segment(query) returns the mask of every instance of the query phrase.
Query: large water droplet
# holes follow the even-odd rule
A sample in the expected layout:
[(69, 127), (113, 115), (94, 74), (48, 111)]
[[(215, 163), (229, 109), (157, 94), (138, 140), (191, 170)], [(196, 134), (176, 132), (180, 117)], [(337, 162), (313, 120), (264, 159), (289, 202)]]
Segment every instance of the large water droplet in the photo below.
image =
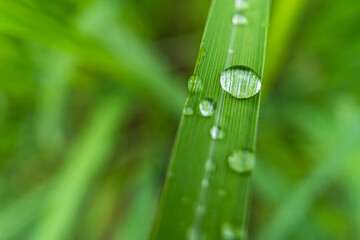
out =
[(208, 117), (212, 116), (214, 112), (216, 107), (216, 103), (211, 99), (210, 98), (206, 98), (200, 102), (199, 107), (200, 111), (202, 116), (207, 117)]
[(221, 73), (220, 81), (222, 88), (236, 98), (249, 98), (253, 96), (259, 92), (261, 88), (261, 82), (259, 76), (251, 69), (247, 67), (243, 66), (232, 66)]
[(228, 158), (228, 163), (230, 168), (234, 171), (241, 174), (251, 172), (255, 166), (255, 162), (256, 162), (255, 158), (255, 154), (251, 151), (247, 150), (237, 150), (232, 153)]
[(190, 107), (185, 107), (183, 110), (183, 114), (187, 116), (189, 116), (193, 115), (194, 112), (192, 108)]
[(235, 25), (244, 25), (248, 23), (247, 19), (244, 15), (237, 13), (233, 16), (232, 21), (232, 23)]
[(196, 92), (200, 92), (202, 89), (203, 88), (202, 83), (200, 79), (197, 75), (194, 75), (190, 77), (188, 81), (188, 87), (190, 94), (194, 94)]
[(249, 7), (249, 3), (243, 0), (235, 0), (235, 8), (240, 11), (243, 10), (247, 9)]
[(215, 140), (220, 139), (222, 139), (224, 134), (222, 130), (218, 127), (217, 126), (213, 126), (210, 131), (211, 138)]
[(221, 236), (223, 240), (241, 240), (245, 239), (246, 234), (243, 228), (241, 227), (234, 227), (234, 225), (228, 222), (229, 223), (224, 223), (221, 227)]

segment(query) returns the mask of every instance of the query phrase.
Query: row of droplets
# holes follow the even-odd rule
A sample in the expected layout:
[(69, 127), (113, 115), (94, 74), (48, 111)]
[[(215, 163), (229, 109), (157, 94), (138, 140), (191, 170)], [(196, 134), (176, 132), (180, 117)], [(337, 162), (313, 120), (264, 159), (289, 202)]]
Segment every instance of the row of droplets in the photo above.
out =
[(237, 11), (234, 15), (232, 19), (232, 23), (235, 25), (244, 25), (248, 23), (248, 21), (246, 17), (242, 14), (243, 11), (249, 8), (249, 3), (243, 0), (235, 0), (235, 8)]
[[(238, 173), (244, 173), (251, 172), (255, 166), (255, 155), (252, 151), (245, 149), (233, 151), (227, 159), (229, 167), (234, 171)], [(200, 102), (199, 107), (200, 112), (203, 117), (209, 117), (213, 115), (216, 109), (216, 104), (214, 100), (209, 98), (206, 98)], [(213, 126), (210, 130), (210, 135), (213, 140), (221, 140), (225, 134), (223, 130), (218, 126)], [(184, 115), (188, 116), (193, 115), (194, 112), (192, 108), (188, 107), (184, 107)], [(205, 168), (209, 168), (206, 165)]]

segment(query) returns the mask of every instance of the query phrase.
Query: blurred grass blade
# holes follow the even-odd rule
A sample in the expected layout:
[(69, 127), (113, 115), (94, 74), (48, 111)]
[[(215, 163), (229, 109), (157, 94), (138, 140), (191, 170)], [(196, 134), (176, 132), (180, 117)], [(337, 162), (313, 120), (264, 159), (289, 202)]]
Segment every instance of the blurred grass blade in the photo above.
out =
[(142, 178), (136, 181), (136, 184), (132, 183), (132, 188), (138, 189), (131, 206), (127, 214), (127, 219), (123, 222), (121, 222), (121, 226), (119, 227), (117, 232), (114, 237), (114, 239), (119, 240), (125, 239), (138, 240), (148, 239), (150, 233), (152, 220), (155, 210), (156, 202), (158, 195), (158, 189), (156, 186), (157, 177), (149, 164), (145, 164), (143, 172), (138, 174)]
[[(84, 11), (78, 19), (80, 31), (67, 27), (54, 19), (35, 9), (31, 8), (24, 3), (5, 0), (0, 2), (0, 32), (39, 42), (52, 47), (72, 52), (80, 61), (98, 69), (104, 70), (113, 75), (119, 81), (141, 97), (149, 97), (156, 100), (159, 106), (163, 106), (171, 113), (177, 117), (185, 99), (185, 95), (184, 88), (179, 87), (176, 80), (178, 78), (169, 73), (169, 69), (163, 60), (153, 51), (149, 45), (123, 26), (115, 23), (116, 11), (113, 9), (118, 9), (118, 5), (113, 1), (96, 1)], [(108, 31), (103, 31), (105, 26)]]
[(1, 210), (0, 215), (0, 239), (13, 239), (20, 232), (31, 224), (39, 214), (39, 210), (41, 207), (43, 194), (47, 193), (42, 185), (33, 190), (21, 198), (15, 201), (10, 205)]
[[(244, 238), (246, 234), (246, 222), (250, 172), (254, 163), (255, 139), (259, 107), (260, 94), (245, 92), (243, 87), (239, 93), (233, 89), (223, 90), (220, 84), (220, 77), (223, 73), (226, 81), (228, 74), (224, 70), (234, 66), (239, 68), (231, 68), (234, 78), (232, 83), (226, 86), (230, 87), (238, 81), (251, 79), (241, 77), (241, 74), (249, 74), (253, 72), (261, 78), (263, 72), (264, 56), (268, 19), (269, 1), (263, 0), (236, 1), (232, 0), (214, 0), (211, 6), (194, 73), (189, 83), (190, 93), (185, 106), (166, 179), (153, 229), (152, 239), (219, 239), (223, 237)], [(234, 156), (228, 164), (228, 159), (230, 155)]]
[[(123, 25), (116, 24), (116, 20), (120, 9), (120, 3), (116, 3), (111, 0), (94, 1), (82, 14), (78, 19), (79, 28), (100, 42), (114, 57), (121, 66), (131, 73), (132, 78), (136, 79), (142, 84), (136, 87), (142, 88), (137, 90), (142, 92), (146, 89), (157, 94), (153, 96), (160, 101), (161, 105), (167, 106), (167, 109), (176, 116), (180, 116), (179, 112), (185, 99), (185, 95), (184, 88), (178, 85), (177, 77), (169, 74), (169, 66), (153, 51), (151, 47), (130, 31)], [(104, 32), (105, 27), (107, 30)]]
[(114, 133), (119, 126), (121, 126), (128, 117), (127, 102), (124, 96), (116, 96), (112, 95), (104, 100), (96, 110), (88, 126), (84, 128), (82, 133), (72, 146), (66, 159), (64, 168), (59, 173), (54, 182), (44, 205), (44, 215), (31, 238), (36, 240), (47, 239), (67, 239), (80, 205), (88, 188), (93, 179), (101, 169), (114, 146)]
[(37, 134), (38, 145), (42, 149), (53, 152), (57, 152), (61, 146), (64, 140), (64, 134), (65, 104), (69, 79), (75, 71), (75, 62), (73, 58), (67, 54), (56, 52), (58, 53), (51, 53), (47, 55), (42, 54), (43, 58), (39, 60), (39, 66), (42, 66), (42, 72), (39, 83), (38, 100)]
[(310, 210), (311, 206), (322, 191), (321, 190), (326, 188), (327, 185), (333, 177), (338, 176), (341, 171), (349, 161), (353, 160), (353, 155), (360, 143), (360, 129), (358, 125), (360, 118), (357, 118), (349, 125), (347, 130), (342, 133), (337, 139), (341, 139), (341, 141), (336, 141), (331, 149), (320, 162), (309, 175), (293, 192), (285, 203), (281, 206), (279, 211), (274, 217), (272, 222), (255, 238), (261, 240), (265, 239), (274, 240), (288, 239), (288, 234), (296, 227), (297, 223), (303, 219)]
[(264, 77), (267, 83), (264, 88), (267, 89), (271, 86), (276, 79), (277, 74), (281, 73), (281, 67), (288, 52), (291, 43), (291, 39), (293, 36), (299, 24), (302, 14), (308, 0), (294, 0), (290, 1), (286, 0), (277, 0), (279, 1), (274, 1), (272, 13), (271, 22), (268, 41), (268, 45), (266, 55), (268, 59), (271, 59), (271, 61), (267, 61), (264, 73)]

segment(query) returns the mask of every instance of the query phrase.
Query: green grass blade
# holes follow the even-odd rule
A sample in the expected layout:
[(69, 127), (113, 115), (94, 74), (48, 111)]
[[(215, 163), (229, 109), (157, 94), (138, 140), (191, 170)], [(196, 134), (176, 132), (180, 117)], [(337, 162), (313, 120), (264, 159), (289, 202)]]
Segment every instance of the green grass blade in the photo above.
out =
[(65, 104), (69, 80), (73, 74), (75, 69), (75, 62), (73, 58), (67, 54), (61, 53), (50, 53), (52, 54), (40, 55), (44, 58), (39, 60), (39, 65), (43, 66), (42, 73), (39, 83), (37, 126), (37, 137), (38, 145), (41, 149), (54, 152), (58, 151), (64, 140), (64, 132)]
[(47, 239), (67, 239), (76, 215), (77, 211), (86, 191), (90, 185), (91, 181), (101, 168), (113, 147), (114, 137), (113, 135), (116, 129), (124, 122), (127, 117), (127, 100), (122, 96), (111, 96), (104, 100), (95, 112), (88, 126), (76, 141), (70, 150), (66, 159), (65, 165), (56, 178), (53, 183), (52, 188), (47, 197), (47, 201), (44, 205), (44, 210), (45, 214), (39, 223), (31, 238), (36, 240)]
[(321, 192), (321, 190), (325, 188), (331, 178), (338, 176), (341, 171), (349, 161), (353, 160), (353, 155), (360, 143), (360, 129), (358, 126), (359, 118), (357, 118), (349, 125), (348, 129), (336, 138), (342, 140), (336, 142), (332, 148), (333, 150), (327, 153), (309, 175), (294, 191), (290, 196), (287, 201), (283, 204), (278, 212), (274, 217), (272, 222), (255, 238), (260, 240), (267, 239), (273, 239), (275, 240), (286, 239), (291, 230), (295, 228), (297, 223), (304, 218), (309, 211), (313, 203)]
[(42, 186), (33, 190), (21, 198), (15, 201), (10, 205), (1, 210), (0, 215), (0, 239), (12, 239), (20, 232), (31, 224), (39, 214), (39, 210), (42, 203), (42, 197), (46, 192), (43, 186)]
[[(219, 239), (223, 236), (245, 237), (246, 233), (246, 221), (250, 174), (241, 174), (229, 168), (227, 159), (234, 151), (245, 150), (250, 152), (255, 151), (255, 139), (259, 107), (260, 93), (246, 99), (240, 99), (233, 97), (222, 89), (220, 82), (220, 75), (227, 67), (238, 65), (246, 66), (252, 69), (261, 77), (263, 72), (264, 56), (268, 18), (269, 2), (265, 0), (248, 0), (248, 8), (241, 10), (235, 9), (235, 0), (213, 0), (201, 45), (200, 51), (194, 74), (201, 83), (196, 85), (191, 91), (186, 103), (186, 110), (180, 124), (157, 215), (153, 229), (152, 239)], [(208, 118), (201, 115), (199, 108), (199, 103), (207, 98), (211, 98), (216, 104), (214, 114)], [(210, 130), (214, 125), (222, 128), (223, 134), (222, 139), (211, 139)], [(239, 26), (231, 23), (235, 14), (242, 14), (247, 18), (247, 23)]]
[(289, 48), (292, 41), (290, 41), (294, 34), (296, 30), (298, 25), (304, 9), (307, 3), (307, 0), (294, 0), (290, 1), (286, 0), (277, 0), (279, 1), (274, 1), (270, 28), (268, 42), (268, 46), (266, 54), (267, 58), (272, 60), (266, 62), (266, 69), (264, 73), (264, 77), (268, 83), (265, 87), (266, 90), (272, 85), (275, 80), (277, 74), (281, 71), (281, 67), (283, 63)]
[[(124, 26), (116, 22), (117, 12), (113, 9), (119, 9), (119, 5), (112, 1), (96, 1), (87, 8), (81, 15), (78, 20), (78, 25), (76, 29), (65, 25), (45, 14), (21, 2), (17, 2), (5, 0), (0, 2), (0, 32), (13, 36), (19, 37), (23, 39), (35, 41), (54, 48), (71, 52), (79, 60), (79, 64), (85, 64), (98, 70), (105, 71), (113, 76), (116, 80), (141, 97), (145, 97), (156, 100), (158, 105), (164, 107), (174, 116), (178, 117), (181, 108), (186, 97), (184, 89), (180, 87), (177, 81), (178, 77), (171, 74), (169, 68), (163, 59), (152, 49), (150, 44), (142, 40), (136, 35)], [(104, 27), (108, 30), (104, 32)], [(95, 25), (91, 24), (98, 21)]]

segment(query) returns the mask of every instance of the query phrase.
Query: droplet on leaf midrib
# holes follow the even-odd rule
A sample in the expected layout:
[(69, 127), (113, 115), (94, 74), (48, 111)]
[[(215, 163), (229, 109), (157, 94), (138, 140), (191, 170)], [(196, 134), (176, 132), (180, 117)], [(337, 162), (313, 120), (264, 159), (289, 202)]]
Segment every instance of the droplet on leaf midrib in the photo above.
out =
[(248, 98), (255, 96), (261, 89), (261, 82), (260, 78), (255, 71), (248, 67), (244, 66), (233, 66), (226, 69), (221, 73), (220, 82), (221, 86), (226, 92), (230, 93), (233, 97), (241, 99)]

